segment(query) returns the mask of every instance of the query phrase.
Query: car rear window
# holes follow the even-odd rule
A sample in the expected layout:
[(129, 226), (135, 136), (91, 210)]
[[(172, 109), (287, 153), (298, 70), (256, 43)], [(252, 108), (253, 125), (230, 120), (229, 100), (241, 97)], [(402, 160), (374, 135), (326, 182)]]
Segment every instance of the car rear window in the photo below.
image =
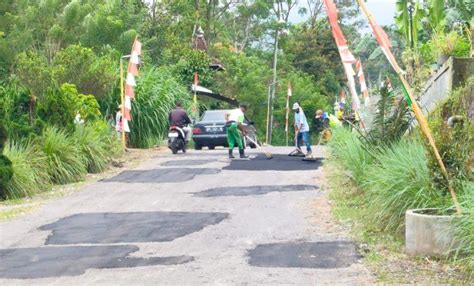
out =
[(210, 122), (221, 121), (225, 121), (225, 114), (229, 111), (225, 110), (221, 110), (217, 111), (207, 111), (203, 114), (202, 121)]

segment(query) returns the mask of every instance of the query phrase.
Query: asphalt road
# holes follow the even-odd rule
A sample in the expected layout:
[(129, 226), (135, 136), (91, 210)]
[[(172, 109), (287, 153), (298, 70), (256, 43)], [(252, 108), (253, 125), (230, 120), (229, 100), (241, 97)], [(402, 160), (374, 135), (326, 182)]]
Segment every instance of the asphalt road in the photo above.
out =
[(80, 191), (48, 203), (30, 213), (0, 224), (0, 285), (69, 285), (73, 284), (124, 285), (200, 285), (204, 284), (221, 285), (291, 284), (297, 285), (334, 284), (366, 284), (372, 282), (372, 277), (361, 263), (354, 244), (331, 217), (322, 169), (323, 151), (320, 147), (315, 153), (320, 159), (316, 162), (306, 162), (286, 156), (290, 149), (273, 147), (274, 159), (268, 160), (254, 151), (250, 152), (251, 160), (228, 160), (225, 150), (191, 152), (177, 155), (163, 154), (149, 159), (135, 168), (98, 182), (86, 185)]

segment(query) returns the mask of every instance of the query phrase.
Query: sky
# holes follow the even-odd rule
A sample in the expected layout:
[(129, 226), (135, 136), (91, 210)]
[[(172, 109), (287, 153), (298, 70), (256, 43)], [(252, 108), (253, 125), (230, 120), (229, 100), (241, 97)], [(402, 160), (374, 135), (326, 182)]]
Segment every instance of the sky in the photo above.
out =
[[(366, 0), (366, 4), (371, 13), (373, 14), (377, 21), (381, 25), (390, 25), (394, 23), (394, 19), (396, 8), (396, 0)], [(304, 18), (298, 14), (298, 9), (294, 8), (290, 17), (290, 21), (294, 23), (298, 23), (304, 20)], [(305, 7), (306, 3), (306, 0), (299, 0), (299, 7)], [(151, 3), (151, 0), (145, 0), (145, 2)]]
[[(371, 13), (373, 14), (379, 24), (383, 26), (388, 25), (394, 24), (394, 18), (396, 10), (396, 0), (366, 0), (366, 5)], [(306, 19), (298, 14), (298, 9), (294, 9), (290, 16), (290, 21), (294, 23), (298, 23)], [(306, 7), (306, 0), (299, 0), (298, 7)]]

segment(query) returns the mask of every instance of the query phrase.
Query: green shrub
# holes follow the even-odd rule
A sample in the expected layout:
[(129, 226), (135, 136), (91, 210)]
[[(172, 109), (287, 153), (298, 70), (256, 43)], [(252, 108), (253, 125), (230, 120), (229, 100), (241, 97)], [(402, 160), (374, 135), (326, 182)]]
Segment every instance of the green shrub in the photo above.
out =
[(168, 129), (168, 115), (177, 100), (181, 101), (185, 107), (190, 107), (190, 95), (185, 86), (178, 82), (172, 75), (168, 69), (164, 68), (155, 69), (155, 68), (143, 70), (138, 80), (136, 96), (132, 103), (132, 112), (133, 120), (129, 122), (130, 128), (130, 144), (135, 147), (142, 148), (147, 148), (160, 143), (160, 141), (166, 133)]
[(6, 131), (2, 123), (0, 121), (0, 197), (5, 198), (6, 196), (6, 187), (9, 183), (9, 182), (13, 175), (13, 171), (11, 162), (6, 156), (2, 155), (6, 140), (7, 140)]
[(58, 90), (52, 89), (48, 92), (39, 100), (38, 113), (40, 117), (50, 124), (62, 128), (66, 128), (73, 131), (75, 117), (78, 110), (78, 93), (76, 87), (71, 84), (63, 84)]
[(354, 181), (359, 184), (363, 182), (366, 170), (373, 160), (370, 154), (365, 150), (363, 145), (356, 134), (343, 127), (333, 129), (333, 136), (328, 144), (330, 148), (332, 156), (344, 166), (349, 171)]
[(13, 169), (13, 177), (6, 187), (6, 198), (10, 199), (14, 199), (27, 196), (30, 196), (35, 193), (45, 190), (50, 185), (49, 174), (47, 168), (47, 158), (43, 151), (31, 141), (27, 141), (24, 145), (17, 142), (9, 142), (4, 151), (5, 155), (11, 160)]
[(75, 141), (73, 137), (69, 136), (65, 131), (57, 129), (55, 126), (46, 128), (41, 136), (37, 138), (37, 142), (42, 148), (47, 158), (47, 168), (51, 177), (52, 182), (60, 184), (64, 184), (80, 180), (87, 172), (85, 163), (86, 161), (82, 153), (80, 148)]
[(106, 169), (107, 166), (110, 161), (117, 153), (117, 148), (120, 144), (120, 141), (115, 138), (112, 130), (103, 122), (98, 122), (77, 126), (74, 134), (74, 138), (84, 157), (88, 173), (99, 173)]
[(405, 140), (396, 144), (381, 151), (376, 157), (376, 163), (369, 167), (365, 175), (365, 182), (363, 186), (367, 191), (368, 195), (367, 200), (369, 207), (370, 219), (374, 224), (379, 226), (382, 230), (399, 233), (403, 229), (405, 212), (409, 209), (423, 208), (440, 206), (446, 198), (443, 193), (432, 188), (432, 183), (426, 155), (426, 151), (421, 143), (417, 141)]

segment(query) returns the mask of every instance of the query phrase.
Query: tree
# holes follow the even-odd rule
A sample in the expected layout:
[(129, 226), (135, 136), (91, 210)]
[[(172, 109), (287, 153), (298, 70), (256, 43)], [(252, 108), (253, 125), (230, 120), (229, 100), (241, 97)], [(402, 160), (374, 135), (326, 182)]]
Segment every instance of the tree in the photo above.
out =
[(99, 98), (103, 97), (115, 84), (118, 78), (118, 73), (115, 59), (118, 58), (113, 50), (102, 56), (97, 56), (92, 49), (83, 47), (79, 45), (72, 45), (58, 53), (53, 62), (52, 69), (52, 73), (54, 78), (59, 85), (66, 83), (74, 84), (78, 89), (80, 93), (87, 94), (92, 94)]

